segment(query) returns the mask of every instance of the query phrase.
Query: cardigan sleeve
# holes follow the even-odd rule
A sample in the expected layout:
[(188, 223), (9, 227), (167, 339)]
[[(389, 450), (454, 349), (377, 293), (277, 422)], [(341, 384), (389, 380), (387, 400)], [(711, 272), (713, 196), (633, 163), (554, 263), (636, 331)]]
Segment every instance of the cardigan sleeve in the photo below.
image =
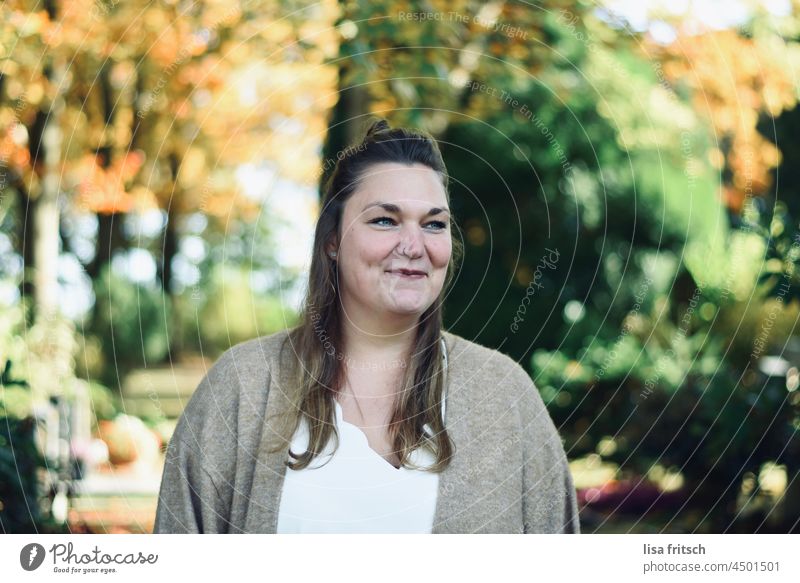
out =
[(580, 533), (580, 527), (575, 487), (561, 439), (536, 386), (523, 368), (516, 364), (517, 373), (522, 389), (519, 395), (518, 408), (520, 413), (523, 463), (523, 533)]
[(168, 447), (159, 496), (153, 533), (218, 533), (225, 532), (225, 517), (228, 513), (212, 477), (202, 465), (202, 456), (185, 443), (177, 436), (173, 436)]
[(168, 445), (154, 524), (154, 533), (224, 533), (229, 531), (232, 489), (231, 481), (235, 470), (238, 431), (237, 418), (239, 395), (235, 358), (230, 348), (209, 370), (186, 405)]

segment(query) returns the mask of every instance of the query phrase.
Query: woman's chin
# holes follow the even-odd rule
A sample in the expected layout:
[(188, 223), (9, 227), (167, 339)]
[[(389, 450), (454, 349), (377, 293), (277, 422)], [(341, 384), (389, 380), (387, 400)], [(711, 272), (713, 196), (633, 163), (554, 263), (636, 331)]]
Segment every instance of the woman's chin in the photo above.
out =
[(387, 311), (400, 315), (420, 315), (427, 309), (430, 303), (419, 298), (412, 299), (396, 299), (386, 306)]

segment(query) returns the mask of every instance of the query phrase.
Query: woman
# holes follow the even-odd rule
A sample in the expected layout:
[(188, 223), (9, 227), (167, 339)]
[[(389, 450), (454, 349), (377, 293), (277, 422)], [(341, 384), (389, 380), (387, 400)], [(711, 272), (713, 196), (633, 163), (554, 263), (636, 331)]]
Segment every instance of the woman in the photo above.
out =
[(232, 347), (214, 364), (187, 405), (168, 448), (154, 532), (368, 532), (501, 533), (579, 532), (576, 498), (562, 443), (532, 380), (517, 363), (505, 355), (442, 330), (442, 302), (462, 247), (453, 235), (448, 192), (448, 175), (436, 142), (426, 133), (396, 128), (379, 119), (358, 145), (345, 150), (326, 184), (322, 211), (316, 229), (307, 295), (299, 326)]

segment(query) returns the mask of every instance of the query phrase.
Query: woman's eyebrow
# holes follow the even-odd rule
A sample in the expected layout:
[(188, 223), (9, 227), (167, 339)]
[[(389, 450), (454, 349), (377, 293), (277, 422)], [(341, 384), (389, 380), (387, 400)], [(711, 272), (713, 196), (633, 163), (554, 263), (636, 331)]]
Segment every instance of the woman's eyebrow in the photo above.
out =
[[(363, 212), (375, 206), (380, 207), (389, 212), (400, 214), (401, 210), (399, 206), (391, 203), (376, 202), (368, 205), (362, 209), (362, 213)], [(449, 213), (449, 209), (446, 208), (434, 207), (427, 212), (425, 216), (430, 216), (439, 214), (443, 212)]]

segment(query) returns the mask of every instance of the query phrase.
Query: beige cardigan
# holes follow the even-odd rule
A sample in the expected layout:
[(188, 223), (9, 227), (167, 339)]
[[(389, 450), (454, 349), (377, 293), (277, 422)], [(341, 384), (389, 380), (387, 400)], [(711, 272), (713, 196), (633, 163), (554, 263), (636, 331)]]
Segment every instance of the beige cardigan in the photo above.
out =
[[(536, 387), (524, 369), (508, 356), (444, 331), (448, 360), (445, 426), (457, 448), (449, 466), (440, 475), (433, 533), (578, 533), (579, 527), (576, 496), (562, 443)], [(210, 369), (187, 404), (168, 447), (154, 527), (154, 533), (275, 533), (290, 436), (284, 435), (273, 420), (282, 418), (292, 406), (287, 360), (292, 355), (289, 342), (281, 352), (288, 330), (238, 344), (225, 352)], [(286, 446), (276, 454), (263, 451), (277, 439)]]

